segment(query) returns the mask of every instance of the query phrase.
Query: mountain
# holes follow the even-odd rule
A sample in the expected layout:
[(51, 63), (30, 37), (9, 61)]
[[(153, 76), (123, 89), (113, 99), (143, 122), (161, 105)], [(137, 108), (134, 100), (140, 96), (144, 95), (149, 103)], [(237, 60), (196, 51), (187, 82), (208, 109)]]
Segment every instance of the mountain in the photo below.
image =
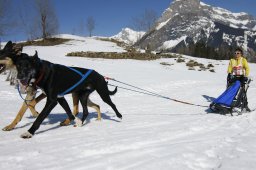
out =
[(111, 37), (109, 37), (120, 41), (126, 42), (125, 43), (127, 44), (132, 45), (140, 39), (140, 38), (146, 33), (142, 31), (138, 32), (133, 30), (129, 28), (123, 28), (121, 32), (118, 33), (118, 34)]
[[(225, 9), (217, 7), (213, 7), (197, 0), (174, 0), (170, 5), (170, 7), (165, 10), (153, 28), (144, 35), (135, 45), (141, 48), (145, 48), (149, 46), (153, 50), (177, 52), (202, 57), (212, 57), (203, 55), (218, 55), (219, 59), (227, 59), (234, 47), (238, 46), (244, 48), (248, 55), (252, 57), (255, 53), (256, 45), (256, 18), (244, 12), (238, 13), (233, 13)], [(205, 48), (205, 52), (197, 52), (197, 46)], [(225, 54), (225, 49), (231, 49), (227, 51)], [(211, 49), (213, 53), (210, 53)]]

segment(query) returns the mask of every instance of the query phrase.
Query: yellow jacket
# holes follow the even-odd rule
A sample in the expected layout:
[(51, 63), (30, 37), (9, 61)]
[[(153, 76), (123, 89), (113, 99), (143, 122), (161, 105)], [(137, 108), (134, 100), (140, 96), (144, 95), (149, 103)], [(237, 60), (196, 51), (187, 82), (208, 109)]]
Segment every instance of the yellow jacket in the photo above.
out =
[(229, 65), (228, 68), (228, 73), (233, 73), (233, 69), (234, 67), (239, 65), (240, 63), (241, 62), (242, 62), (242, 66), (245, 72), (245, 76), (248, 77), (250, 72), (250, 69), (247, 61), (244, 57), (240, 57), (237, 59), (233, 59), (235, 58), (230, 59)]

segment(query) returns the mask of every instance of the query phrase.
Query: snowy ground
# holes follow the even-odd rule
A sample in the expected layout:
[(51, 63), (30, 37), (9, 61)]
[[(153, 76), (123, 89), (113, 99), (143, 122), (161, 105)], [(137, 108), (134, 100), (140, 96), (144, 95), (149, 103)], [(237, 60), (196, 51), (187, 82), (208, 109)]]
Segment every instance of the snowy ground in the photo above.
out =
[[(153, 170), (157, 169), (166, 170), (210, 170), (214, 169), (233, 170), (256, 170), (256, 116), (255, 112), (233, 117), (206, 113), (206, 108), (181, 104), (161, 98), (153, 97), (120, 89), (116, 95), (111, 98), (123, 116), (123, 120), (118, 119), (110, 107), (103, 102), (95, 92), (89, 97), (101, 106), (103, 117), (101, 122), (96, 121), (96, 112), (89, 108), (90, 114), (85, 125), (80, 128), (75, 128), (71, 125), (66, 127), (60, 127), (58, 123), (67, 117), (61, 106), (57, 106), (43, 123), (32, 139), (24, 140), (18, 136), (30, 128), (34, 120), (28, 110), (23, 119), (12, 132), (0, 131), (0, 169), (13, 170), (32, 170), (36, 169), (59, 170), (71, 169), (75, 170), (96, 169), (119, 170), (130, 169)], [(213, 63), (216, 74), (208, 71), (194, 71), (188, 70), (184, 63), (179, 64), (173, 59), (162, 59), (154, 61), (114, 60), (64, 57), (67, 52), (78, 51), (124, 51), (110, 42), (104, 42), (88, 38), (80, 38), (63, 45), (48, 47), (26, 47), (23, 51), (32, 55), (36, 49), (41, 58), (57, 63), (72, 66), (72, 65), (94, 69), (102, 74), (140, 87), (168, 97), (203, 105), (209, 105), (211, 99), (220, 95), (225, 90), (227, 61), (217, 61), (201, 59), (195, 59), (205, 64)], [(0, 75), (0, 125), (2, 129), (13, 120), (22, 102), (16, 90), (5, 81), (5, 75)], [(256, 89), (255, 82), (252, 82), (248, 94), (250, 108), (256, 108)], [(256, 77), (255, 64), (250, 64), (252, 77)], [(45, 100), (36, 107), (39, 111), (43, 108)], [(174, 63), (170, 66), (162, 66), (160, 62)], [(66, 96), (68, 101), (72, 107), (71, 96)], [(186, 57), (187, 62), (192, 57)], [(114, 84), (118, 83), (108, 82)]]

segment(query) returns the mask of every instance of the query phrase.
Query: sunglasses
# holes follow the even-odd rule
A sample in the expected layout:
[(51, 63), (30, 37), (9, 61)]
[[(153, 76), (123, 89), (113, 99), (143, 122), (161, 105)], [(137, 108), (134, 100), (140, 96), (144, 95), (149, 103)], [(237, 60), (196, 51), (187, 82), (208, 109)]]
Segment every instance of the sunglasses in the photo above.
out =
[(236, 55), (241, 54), (240, 52), (235, 52)]

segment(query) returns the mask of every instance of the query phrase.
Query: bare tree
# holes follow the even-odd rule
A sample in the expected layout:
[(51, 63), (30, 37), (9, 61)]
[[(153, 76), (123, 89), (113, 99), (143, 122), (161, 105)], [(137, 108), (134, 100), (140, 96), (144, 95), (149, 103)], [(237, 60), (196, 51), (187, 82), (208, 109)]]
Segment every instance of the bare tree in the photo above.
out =
[(35, 22), (38, 23), (39, 29), (42, 35), (41, 35), (44, 39), (56, 33), (57, 33), (59, 24), (58, 25), (58, 20), (56, 15), (55, 13), (54, 6), (51, 2), (53, 1), (47, 0), (35, 0), (35, 5), (38, 13), (38, 17), (37, 17)]
[(155, 23), (158, 17), (157, 13), (154, 10), (150, 9), (145, 9), (145, 11), (141, 15), (137, 17), (133, 17), (132, 19), (133, 23), (133, 26), (135, 30), (144, 31), (149, 31)]
[(95, 21), (93, 17), (91, 16), (87, 18), (86, 27), (89, 33), (90, 38), (92, 36), (92, 32), (95, 28)]

